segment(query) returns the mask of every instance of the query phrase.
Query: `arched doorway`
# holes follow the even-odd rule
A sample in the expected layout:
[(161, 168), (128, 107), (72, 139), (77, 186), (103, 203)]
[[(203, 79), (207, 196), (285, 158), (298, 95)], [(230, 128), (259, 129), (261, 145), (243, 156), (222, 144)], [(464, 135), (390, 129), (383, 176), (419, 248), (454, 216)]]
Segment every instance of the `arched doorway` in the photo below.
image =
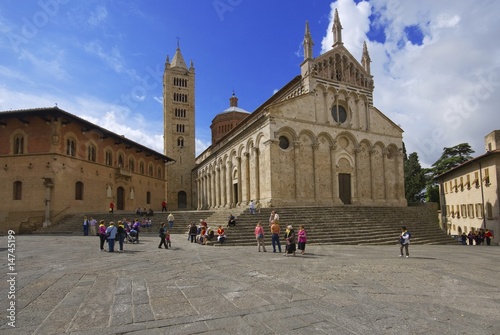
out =
[(118, 187), (117, 190), (117, 200), (116, 209), (119, 210), (124, 210), (125, 208), (125, 191), (123, 187)]
[(178, 192), (178, 208), (181, 209), (186, 209), (187, 207), (187, 195), (185, 191), (182, 191)]

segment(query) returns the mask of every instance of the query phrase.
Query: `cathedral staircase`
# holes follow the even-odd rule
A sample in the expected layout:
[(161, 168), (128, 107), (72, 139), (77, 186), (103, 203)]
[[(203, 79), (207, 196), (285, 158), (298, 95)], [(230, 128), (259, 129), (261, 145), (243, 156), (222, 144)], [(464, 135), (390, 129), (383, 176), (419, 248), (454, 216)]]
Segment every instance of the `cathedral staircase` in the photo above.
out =
[[(302, 223), (308, 233), (308, 244), (363, 245), (390, 245), (398, 243), (398, 237), (401, 231), (401, 226), (405, 225), (412, 234), (411, 244), (460, 244), (456, 240), (449, 236), (439, 228), (437, 215), (436, 211), (427, 206), (405, 207), (365, 207), (344, 206), (340, 207), (309, 207), (265, 208), (253, 216), (248, 209), (187, 211), (173, 211), (175, 222), (171, 234), (187, 234), (187, 228), (190, 222), (199, 223), (200, 219), (206, 220), (209, 226), (216, 230), (218, 225), (222, 225), (226, 231), (227, 239), (224, 245), (256, 245), (254, 234), (254, 229), (257, 222), (261, 221), (266, 233), (265, 243), (270, 247), (269, 218), (271, 210), (275, 210), (280, 216), (280, 223), (283, 236), (287, 225), (292, 225), (296, 232)], [(81, 235), (83, 214), (65, 216), (60, 224), (36, 231), (37, 234), (64, 234)], [(96, 213), (86, 215), (101, 220), (117, 222), (125, 217), (132, 219), (136, 217), (135, 213)], [(152, 229), (144, 229), (140, 232), (145, 236), (156, 236), (160, 222), (167, 222), (168, 213), (156, 213), (151, 217), (153, 225)], [(231, 213), (238, 219), (235, 227), (226, 227), (228, 218)]]

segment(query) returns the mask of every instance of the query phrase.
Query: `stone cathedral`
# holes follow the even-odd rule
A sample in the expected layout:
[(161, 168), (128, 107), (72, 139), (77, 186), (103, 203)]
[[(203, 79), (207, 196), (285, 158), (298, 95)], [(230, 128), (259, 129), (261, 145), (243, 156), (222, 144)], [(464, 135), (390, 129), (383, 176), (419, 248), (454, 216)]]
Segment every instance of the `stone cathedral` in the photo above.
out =
[(178, 47), (171, 62), (167, 56), (164, 75), (164, 99), (165, 155), (174, 159), (176, 163), (167, 165), (166, 194), (170, 209), (208, 209), (244, 207), (252, 200), (264, 207), (305, 206), (309, 205), (328, 206), (405, 206), (402, 146), (402, 129), (393, 122), (373, 105), (374, 80), (370, 72), (370, 57), (365, 42), (361, 60), (357, 61), (343, 45), (341, 23), (336, 10), (332, 32), (334, 41), (332, 49), (317, 57), (313, 56), (313, 42), (307, 22), (303, 41), (304, 59), (300, 65), (300, 73), (251, 113), (239, 108), (236, 96), (230, 97), (230, 107), (213, 118), (212, 125), (212, 145), (195, 158), (195, 70), (192, 62), (188, 68)]

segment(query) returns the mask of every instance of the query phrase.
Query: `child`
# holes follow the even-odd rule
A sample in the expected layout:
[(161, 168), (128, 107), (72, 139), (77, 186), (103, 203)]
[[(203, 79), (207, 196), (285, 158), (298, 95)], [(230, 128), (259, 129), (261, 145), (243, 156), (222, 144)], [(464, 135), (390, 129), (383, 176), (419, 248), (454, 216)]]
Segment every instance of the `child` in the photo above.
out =
[(298, 249), (301, 250), (301, 254), (303, 255), (305, 251), (305, 248), (307, 240), (307, 234), (303, 225), (300, 225), (298, 233)]
[(169, 247), (171, 248), (170, 230), (167, 230), (166, 233), (166, 249), (170, 248)]

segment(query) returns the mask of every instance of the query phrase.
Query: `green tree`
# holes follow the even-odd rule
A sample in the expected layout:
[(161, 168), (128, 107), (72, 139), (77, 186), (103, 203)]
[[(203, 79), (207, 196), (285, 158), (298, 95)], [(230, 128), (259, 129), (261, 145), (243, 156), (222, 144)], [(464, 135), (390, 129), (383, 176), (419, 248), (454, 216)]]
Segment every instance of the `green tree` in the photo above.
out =
[(418, 158), (418, 154), (415, 152), (411, 153), (407, 158), (406, 149), (403, 143), (404, 159), (404, 167), (405, 189), (405, 196), (408, 204), (412, 204), (422, 202), (425, 196), (425, 188), (426, 184), (425, 173), (421, 166)]
[(474, 152), (468, 143), (462, 143), (450, 148), (445, 147), (441, 156), (429, 169), (425, 169), (424, 173), (427, 181), (426, 194), (426, 200), (430, 202), (435, 202), (439, 203), (439, 188), (435, 178), (440, 175), (453, 168), (473, 158), (472, 155)]

